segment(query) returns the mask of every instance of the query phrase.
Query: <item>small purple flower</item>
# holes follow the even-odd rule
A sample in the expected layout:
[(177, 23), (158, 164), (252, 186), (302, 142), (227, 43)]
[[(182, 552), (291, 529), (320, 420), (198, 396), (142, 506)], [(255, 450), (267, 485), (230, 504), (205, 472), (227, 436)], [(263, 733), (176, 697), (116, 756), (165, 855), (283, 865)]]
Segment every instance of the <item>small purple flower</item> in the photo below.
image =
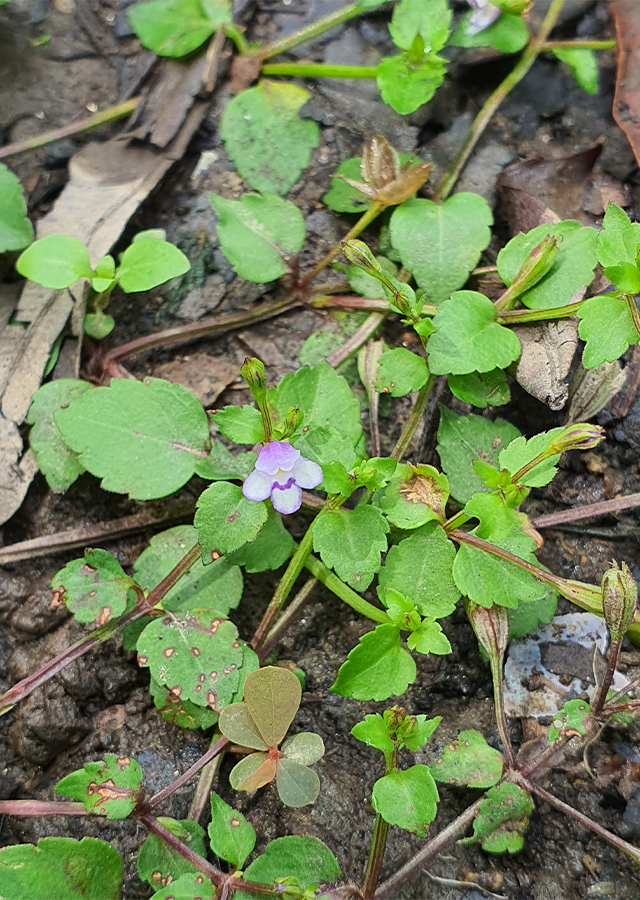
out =
[(298, 510), (301, 505), (302, 488), (308, 489), (317, 487), (323, 479), (322, 469), (319, 465), (301, 456), (300, 452), (286, 442), (274, 440), (261, 449), (253, 471), (244, 482), (243, 493), (247, 499), (258, 502), (270, 497), (275, 509), (282, 514), (290, 514)]
[(495, 22), (501, 16), (501, 9), (488, 1), (490, 0), (468, 0), (469, 4), (473, 7), (473, 11), (467, 22), (466, 31), (467, 35), (474, 35), (479, 33), (487, 28)]

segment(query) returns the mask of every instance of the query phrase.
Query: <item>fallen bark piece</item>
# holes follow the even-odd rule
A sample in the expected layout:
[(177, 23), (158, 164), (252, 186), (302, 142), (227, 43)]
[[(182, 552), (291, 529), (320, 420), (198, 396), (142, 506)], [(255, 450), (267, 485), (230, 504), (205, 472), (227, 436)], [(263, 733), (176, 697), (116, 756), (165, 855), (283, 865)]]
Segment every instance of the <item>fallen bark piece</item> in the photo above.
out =
[(613, 117), (626, 136), (637, 160), (640, 165), (640, 4), (635, 0), (608, 0), (615, 27), (617, 43), (617, 77), (613, 108)]

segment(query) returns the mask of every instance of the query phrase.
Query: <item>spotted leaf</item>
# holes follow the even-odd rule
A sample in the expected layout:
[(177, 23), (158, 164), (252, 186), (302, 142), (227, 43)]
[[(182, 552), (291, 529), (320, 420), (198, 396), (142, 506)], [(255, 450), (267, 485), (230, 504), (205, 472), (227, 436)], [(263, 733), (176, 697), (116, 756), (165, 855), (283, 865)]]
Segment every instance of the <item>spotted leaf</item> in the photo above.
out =
[(65, 603), (78, 622), (93, 623), (99, 626), (106, 624), (111, 618), (120, 616), (125, 611), (128, 593), (134, 582), (125, 572), (112, 554), (102, 549), (86, 549), (83, 558), (73, 560), (55, 575), (51, 583), (54, 592), (53, 605)]
[(114, 754), (108, 754), (104, 761), (88, 763), (82, 769), (74, 771), (60, 781), (56, 786), (56, 792), (80, 801), (88, 811), (103, 815), (110, 819), (122, 819), (127, 817), (135, 807), (142, 783), (143, 770), (135, 760), (127, 756), (119, 757)]
[(143, 631), (137, 643), (139, 665), (148, 667), (154, 679), (169, 689), (179, 699), (189, 700), (199, 706), (206, 706), (218, 712), (230, 704), (239, 687), (243, 653), (236, 627), (229, 620), (217, 617), (210, 610), (197, 609), (180, 614), (172, 614), (153, 620)]

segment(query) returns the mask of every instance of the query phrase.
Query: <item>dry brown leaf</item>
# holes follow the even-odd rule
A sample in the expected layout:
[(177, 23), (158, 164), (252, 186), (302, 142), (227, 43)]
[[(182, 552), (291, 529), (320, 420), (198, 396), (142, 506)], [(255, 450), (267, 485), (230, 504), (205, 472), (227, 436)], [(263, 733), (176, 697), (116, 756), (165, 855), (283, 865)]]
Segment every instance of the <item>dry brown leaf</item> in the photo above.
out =
[(522, 353), (517, 365), (516, 376), (517, 380), (528, 393), (540, 400), (554, 410), (563, 409), (568, 397), (567, 379), (578, 341), (578, 331), (577, 322), (574, 318), (531, 325), (518, 326), (512, 329), (520, 340), (522, 347)]
[(617, 77), (613, 108), (614, 118), (626, 136), (640, 166), (640, 4), (635, 0), (608, 0), (615, 27), (617, 46)]
[(213, 357), (201, 352), (197, 352), (162, 365), (155, 369), (154, 376), (183, 385), (194, 393), (205, 407), (210, 407), (225, 389), (238, 378), (239, 371), (238, 366), (219, 357)]

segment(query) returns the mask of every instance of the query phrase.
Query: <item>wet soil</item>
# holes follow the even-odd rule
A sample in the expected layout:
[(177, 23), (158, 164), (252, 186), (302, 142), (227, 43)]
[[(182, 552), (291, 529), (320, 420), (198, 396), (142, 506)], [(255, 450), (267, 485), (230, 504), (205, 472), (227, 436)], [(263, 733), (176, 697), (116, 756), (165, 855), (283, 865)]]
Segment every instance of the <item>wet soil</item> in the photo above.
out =
[[(146, 673), (116, 639), (79, 660), (0, 720), (0, 798), (53, 799), (53, 786), (63, 775), (108, 752), (135, 757), (144, 768), (147, 792), (155, 793), (192, 765), (208, 747), (208, 735), (169, 726), (152, 705)], [(322, 838), (336, 854), (346, 878), (360, 881), (374, 821), (369, 792), (382, 771), (378, 757), (350, 736), (350, 729), (365, 713), (383, 710), (387, 704), (359, 703), (329, 693), (339, 665), (369, 626), (328, 592), (318, 589), (278, 650), (278, 658), (294, 660), (306, 673), (306, 694), (292, 730), (314, 730), (322, 736), (328, 752), (317, 766), (323, 788), (316, 804), (299, 810), (283, 809), (273, 785), (249, 797), (230, 792), (226, 779), (232, 761), (224, 761), (217, 790), (248, 817), (258, 832), (258, 849), (283, 834), (309, 834)], [(128, 32), (123, 2), (25, 0), (0, 9), (2, 140), (13, 141), (82, 116), (94, 102), (100, 110), (130, 94), (150, 59)], [(220, 114), (231, 93), (222, 83), (201, 129), (162, 187), (144, 204), (127, 232), (163, 226), (191, 257), (196, 279), (133, 297), (115, 294), (110, 310), (117, 321), (110, 346), (217, 311), (247, 310), (273, 294), (273, 288), (239, 280), (218, 248), (208, 190), (236, 199), (246, 188), (227, 158), (218, 133)], [(302, 210), (309, 233), (300, 264), (307, 267), (350, 228), (350, 218), (329, 213), (320, 201), (337, 166), (378, 131), (399, 148), (433, 160), (437, 179), (479, 107), (510, 65), (480, 52), (469, 63), (454, 57), (449, 82), (426, 108), (404, 119), (382, 104), (372, 82), (307, 83), (312, 96), (304, 112), (321, 123), (321, 141), (308, 169), (288, 195)], [(580, 826), (538, 802), (522, 853), (512, 857), (491, 857), (475, 847), (453, 846), (430, 867), (431, 875), (469, 883), (461, 888), (419, 874), (402, 898), (480, 900), (477, 884), (514, 900), (574, 900), (605, 897), (632, 900), (640, 896), (640, 878), (632, 863)], [(600, 95), (592, 98), (580, 92), (556, 60), (541, 59), (495, 117), (458, 187), (478, 191), (494, 204), (496, 179), (502, 167), (516, 157), (560, 157), (604, 140), (599, 170), (627, 184), (635, 202), (640, 186), (633, 154), (610, 117), (615, 73), (612, 54), (602, 54)], [(344, 320), (329, 313), (297, 310), (265, 323), (179, 350), (156, 352), (126, 363), (134, 376), (163, 375), (167, 365), (209, 405), (247, 402), (241, 384), (235, 383), (216, 398), (202, 378), (203, 365), (210, 382), (252, 353), (263, 358), (272, 383), (299, 366), (299, 350), (308, 336), (325, 326), (339, 332)], [(448, 657), (419, 657), (417, 679), (401, 701), (410, 712), (444, 717), (426, 750), (404, 754), (402, 765), (431, 761), (465, 728), (479, 729), (493, 745), (499, 744), (492, 713), (490, 674), (464, 615), (460, 609), (443, 624), (454, 650)], [(50, 604), (49, 580), (77, 551), (5, 566), (0, 573), (0, 688), (4, 690), (80, 637), (87, 630)], [(637, 746), (640, 730), (636, 727), (605, 734), (591, 762), (597, 779), (593, 782), (577, 760), (542, 780), (546, 788), (630, 841), (640, 838)], [(640, 399), (624, 420), (602, 414), (608, 439), (593, 455), (564, 457), (558, 478), (527, 501), (532, 516), (640, 490)], [(559, 574), (597, 584), (610, 559), (625, 559), (639, 577), (637, 516), (631, 512), (546, 532), (539, 560)], [(85, 474), (64, 496), (52, 494), (38, 475), (19, 513), (2, 530), (3, 544), (116, 518), (145, 506), (101, 491), (95, 479)], [(135, 857), (144, 835), (133, 822), (112, 823), (99, 819), (3, 818), (1, 843), (35, 841), (46, 835), (99, 836), (116, 846), (125, 859), (124, 898), (145, 898), (152, 891), (136, 877)], [(67, 158), (85, 141), (103, 139), (113, 128), (16, 158), (14, 168), (28, 191), (32, 213), (42, 215), (65, 182)], [(334, 62), (374, 64), (388, 48), (383, 14), (341, 27), (294, 54)], [(261, 41), (281, 36), (343, 5), (341, 0), (268, 1), (237, 4), (252, 14), (250, 36)], [(606, 38), (612, 33), (606, 3), (573, 2), (558, 36)], [(511, 403), (498, 411), (528, 435), (561, 423), (563, 419), (513, 385)], [(246, 577), (247, 590), (236, 619), (241, 634), (249, 638), (273, 592), (278, 573)], [(392, 827), (382, 877), (390, 875), (423, 844), (416, 838)], [(438, 412), (431, 408), (409, 451), (414, 461), (438, 463), (434, 437)], [(434, 833), (460, 813), (477, 794), (443, 787)], [(409, 412), (407, 399), (382, 409), (382, 452), (390, 450)], [(150, 532), (105, 544), (127, 568), (147, 544)], [(186, 817), (193, 790), (189, 784), (170, 798), (161, 813)], [(196, 497), (205, 485), (195, 479), (176, 497), (154, 504), (163, 508)], [(630, 678), (640, 671), (640, 653), (625, 645), (622, 666)], [(483, 262), (491, 263), (506, 231), (498, 210), (497, 238)], [(458, 412), (471, 412), (442, 387), (438, 399)], [(301, 535), (308, 520), (300, 513), (289, 522), (295, 538)], [(511, 722), (516, 744), (528, 736), (527, 723)], [(400, 326), (390, 324), (388, 342), (406, 339)], [(33, 37), (51, 34), (48, 44), (34, 48)]]

